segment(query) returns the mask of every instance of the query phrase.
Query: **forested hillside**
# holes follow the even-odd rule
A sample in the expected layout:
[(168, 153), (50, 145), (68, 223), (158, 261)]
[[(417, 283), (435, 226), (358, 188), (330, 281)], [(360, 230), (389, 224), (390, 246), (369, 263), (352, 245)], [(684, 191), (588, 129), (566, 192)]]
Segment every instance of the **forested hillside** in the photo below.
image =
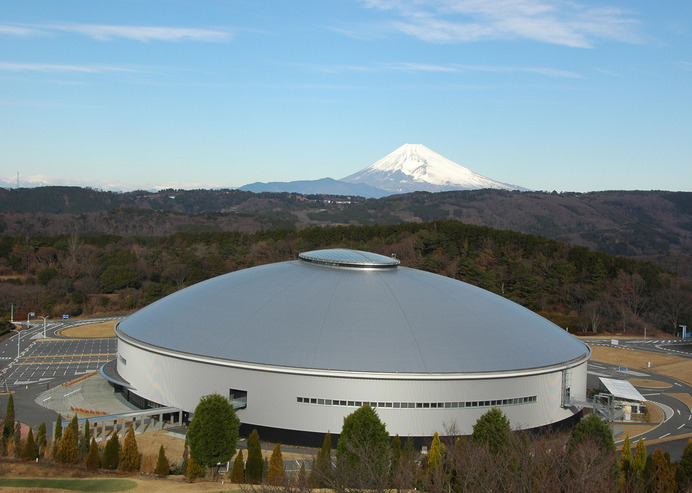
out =
[(253, 233), (233, 232), (184, 232), (163, 236), (80, 235), (76, 234), (48, 236), (0, 235), (0, 315), (8, 318), (11, 303), (18, 319), (26, 318), (27, 312), (52, 316), (128, 312), (184, 287), (224, 273), (265, 263), (295, 259), (300, 251), (341, 246), (398, 256), (403, 265), (434, 272), (475, 284), (519, 303), (547, 317), (570, 331), (614, 331), (634, 333), (645, 329), (673, 332), (680, 323), (688, 323), (692, 314), (692, 284), (689, 279), (667, 272), (653, 264), (615, 256), (537, 236), (450, 221), (436, 221), (382, 226), (343, 226), (264, 230)]
[(144, 191), (121, 193), (98, 191), (73, 187), (44, 187), (31, 189), (0, 189), (0, 235), (117, 234), (123, 236), (165, 236), (181, 231), (239, 231), (251, 233), (274, 228), (302, 229), (311, 226), (395, 224), (436, 220), (456, 220), (467, 223), (540, 235), (616, 255), (635, 256), (677, 255), (676, 263), (689, 266), (692, 252), (692, 193), (655, 191), (645, 192), (616, 191), (584, 193), (509, 192), (500, 190), (484, 190), (432, 193), (420, 192), (373, 199), (280, 193), (254, 193), (235, 190), (167, 190), (153, 193)]

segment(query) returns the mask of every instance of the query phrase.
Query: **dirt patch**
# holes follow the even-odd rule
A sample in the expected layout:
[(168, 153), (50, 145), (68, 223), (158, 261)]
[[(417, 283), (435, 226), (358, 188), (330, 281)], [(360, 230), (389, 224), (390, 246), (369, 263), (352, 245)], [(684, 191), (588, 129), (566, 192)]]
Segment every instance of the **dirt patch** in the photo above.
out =
[(627, 379), (632, 385), (640, 387), (654, 388), (658, 389), (665, 388), (669, 388), (673, 386), (666, 382), (661, 381), (657, 380), (645, 379)]
[(59, 334), (64, 337), (75, 338), (100, 338), (115, 337), (114, 327), (117, 322), (117, 320), (110, 321), (72, 327), (59, 331)]
[(619, 366), (624, 366), (630, 369), (649, 371), (658, 374), (674, 378), (682, 382), (692, 385), (692, 366), (689, 359), (681, 357), (664, 354), (640, 351), (617, 347), (592, 346), (592, 355), (591, 360)]

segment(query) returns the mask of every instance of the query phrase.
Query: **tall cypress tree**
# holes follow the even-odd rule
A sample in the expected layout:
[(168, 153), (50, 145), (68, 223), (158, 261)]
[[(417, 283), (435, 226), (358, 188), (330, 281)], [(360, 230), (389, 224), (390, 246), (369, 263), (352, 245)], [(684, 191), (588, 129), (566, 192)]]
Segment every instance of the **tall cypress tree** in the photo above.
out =
[(106, 469), (117, 469), (119, 461), (120, 451), (120, 445), (117, 433), (115, 431), (108, 440), (104, 449), (102, 460), (102, 467)]
[(62, 437), (62, 415), (58, 414), (56, 421), (54, 437), (53, 439), (52, 452), (51, 454), (54, 459), (57, 457), (57, 453), (60, 441)]
[(122, 471), (138, 471), (140, 467), (140, 457), (133, 427), (130, 427), (125, 437), (120, 457), (119, 466)]
[(84, 425), (84, 433), (80, 434), (79, 445), (79, 451), (80, 461), (84, 459), (87, 455), (89, 451), (91, 439), (90, 425), (88, 419), (86, 419)]
[(621, 474), (620, 480), (623, 487), (628, 483), (631, 477), (632, 467), (632, 456), (631, 445), (629, 435), (626, 435), (622, 448), (619, 464), (619, 467)]
[(2, 438), (6, 443), (14, 437), (14, 431), (15, 412), (14, 407), (13, 394), (10, 392), (7, 403), (2, 434)]
[(269, 461), (267, 480), (269, 484), (278, 486), (283, 485), (285, 480), (283, 459), (280, 445), (278, 442), (274, 448)]
[(261, 444), (258, 432), (255, 428), (250, 435), (247, 441), (247, 451), (248, 455), (246, 463), (246, 468), (245, 477), (247, 482), (255, 484), (259, 483), (262, 478), (262, 463)]
[(234, 461), (230, 476), (231, 482), (237, 484), (244, 483), (245, 480), (244, 475), (244, 461), (242, 449), (238, 451), (238, 453)]
[(73, 427), (68, 426), (65, 431), (65, 432), (60, 441), (57, 452), (56, 459), (59, 462), (66, 464), (76, 464), (79, 459), (77, 439), (74, 435)]
[(97, 469), (100, 465), (99, 448), (93, 436), (90, 443), (89, 452), (86, 461), (86, 465), (87, 469), (93, 470)]
[(36, 446), (32, 429), (29, 427), (29, 432), (23, 448), (22, 447), (21, 458), (24, 461), (31, 461), (35, 460), (38, 454), (37, 453)]
[(158, 455), (157, 462), (154, 472), (157, 476), (161, 477), (165, 477), (169, 475), (170, 470), (170, 466), (164, 450), (163, 445), (161, 445), (159, 451)]
[(688, 478), (692, 478), (692, 439), (689, 439), (684, 449), (681, 457), (680, 464), (686, 477)]
[(72, 419), (69, 425), (72, 428), (74, 437), (78, 442), (80, 434), (79, 431), (78, 416), (75, 414)]
[(47, 439), (46, 426), (45, 422), (42, 422), (39, 427), (36, 438), (36, 443), (39, 455), (45, 454), (45, 448), (47, 443)]
[(330, 432), (326, 432), (322, 447), (318, 452), (316, 458), (313, 462), (313, 466), (311, 470), (309, 482), (312, 487), (317, 488), (325, 488), (333, 486), (333, 480), (334, 474), (331, 454), (332, 450), (331, 441), (331, 436)]

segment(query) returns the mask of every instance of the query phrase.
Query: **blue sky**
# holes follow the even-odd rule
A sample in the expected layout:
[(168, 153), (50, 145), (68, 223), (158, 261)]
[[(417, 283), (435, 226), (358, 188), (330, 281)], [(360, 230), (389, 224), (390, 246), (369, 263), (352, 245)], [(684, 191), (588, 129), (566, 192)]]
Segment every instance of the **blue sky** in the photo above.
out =
[(73, 1), (0, 1), (0, 186), (15, 186), (18, 172), (21, 186), (54, 184), (125, 190), (140, 188), (229, 188), (252, 182), (345, 177), (375, 162), (404, 143), (420, 143), (471, 170), (497, 180), (539, 190), (575, 191), (656, 189), (692, 191), (692, 3), (688, 0), (645, 1), (639, 0), (381, 0)]

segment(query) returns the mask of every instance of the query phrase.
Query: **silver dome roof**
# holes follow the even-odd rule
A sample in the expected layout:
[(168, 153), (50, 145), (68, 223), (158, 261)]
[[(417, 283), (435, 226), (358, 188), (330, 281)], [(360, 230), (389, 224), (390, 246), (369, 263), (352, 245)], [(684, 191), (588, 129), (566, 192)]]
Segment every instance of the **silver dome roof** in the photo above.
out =
[(337, 249), (303, 253), (300, 260), (264, 265), (226, 274), (183, 289), (144, 308), (120, 322), (118, 329), (125, 335), (146, 344), (178, 352), (239, 362), (298, 368), (397, 373), (467, 373), (513, 371), (554, 366), (589, 356), (588, 347), (552, 323), (519, 305), (487, 291), (447, 277), (400, 266), (395, 259), (366, 252)]

